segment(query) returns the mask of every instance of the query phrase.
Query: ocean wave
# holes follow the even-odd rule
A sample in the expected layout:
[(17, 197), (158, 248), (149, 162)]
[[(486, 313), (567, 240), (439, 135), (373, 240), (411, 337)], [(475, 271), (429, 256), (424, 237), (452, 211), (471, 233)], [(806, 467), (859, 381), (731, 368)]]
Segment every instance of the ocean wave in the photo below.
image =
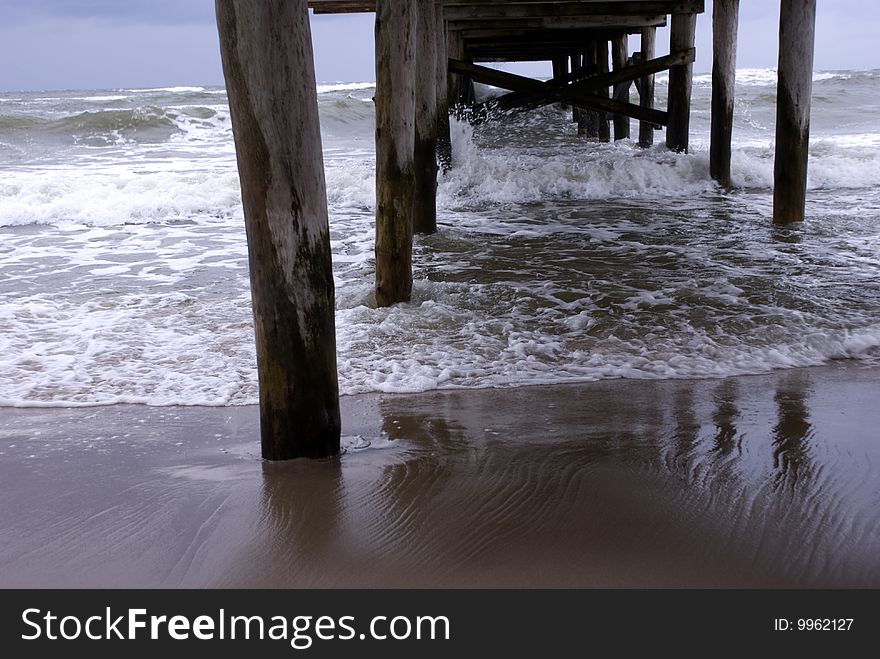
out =
[[(736, 85), (746, 87), (755, 87), (776, 86), (778, 78), (776, 68), (744, 68), (736, 70)], [(841, 70), (839, 71), (814, 71), (812, 79), (814, 83), (829, 81), (845, 81), (863, 79), (876, 79), (877, 71), (871, 70), (859, 71)], [(695, 85), (706, 86), (711, 86), (712, 77), (711, 73), (694, 75), (693, 81)]]
[(22, 132), (34, 133), (38, 131), (43, 136), (51, 136), (66, 142), (96, 146), (135, 140), (142, 142), (165, 142), (179, 129), (174, 119), (162, 108), (149, 106), (132, 109), (121, 109), (86, 111), (66, 116), (51, 118), (29, 115), (14, 115), (0, 116), (0, 130), (11, 135)]
[(323, 94), (344, 91), (350, 91), (365, 90), (375, 88), (375, 82), (359, 82), (349, 83), (340, 82), (336, 83), (319, 83), (317, 86), (317, 94)]
[(54, 169), (46, 172), (28, 171), (13, 173), (0, 179), (0, 226), (81, 224), (87, 226), (113, 226), (129, 224), (157, 224), (182, 221), (209, 221), (240, 213), (240, 197), (236, 170), (232, 167), (216, 170), (193, 171), (183, 170), (140, 172), (119, 167), (114, 171), (94, 171), (86, 169)]
[[(499, 293), (497, 286), (434, 283), (417, 279), (412, 303), (379, 310), (362, 305), (343, 306), (357, 296), (343, 295), (337, 316), (339, 381), (341, 394), (376, 392), (409, 393), (439, 389), (506, 387), (624, 378), (635, 379), (703, 378), (765, 373), (778, 369), (818, 366), (841, 358), (876, 363), (880, 346), (880, 324), (849, 328), (819, 328), (791, 310), (777, 309), (790, 326), (763, 325), (760, 320), (734, 333), (723, 332), (723, 317), (703, 321), (719, 323), (712, 332), (689, 324), (687, 307), (667, 308), (668, 328), (652, 328), (633, 314), (611, 313), (616, 330), (604, 333), (601, 309), (566, 304), (546, 310), (543, 319), (530, 313), (522, 298), (510, 308), (483, 309), (480, 304)], [(257, 382), (252, 323), (246, 292), (226, 301), (173, 292), (99, 298), (79, 305), (39, 295), (4, 307), (0, 318), (11, 331), (0, 337), (0, 406), (33, 407), (102, 405), (122, 403), (156, 405), (241, 405), (257, 403)], [(643, 291), (638, 304), (667, 305)], [(591, 323), (573, 322), (585, 313), (594, 317)], [(493, 305), (508, 299), (504, 293)]]
[(207, 91), (205, 87), (197, 86), (176, 86), (172, 87), (142, 88), (129, 88), (119, 90), (131, 93), (156, 93), (160, 92), (175, 93), (199, 93)]
[[(578, 200), (629, 199), (691, 199), (718, 191), (709, 174), (708, 152), (699, 146), (690, 154), (673, 154), (660, 145), (645, 151), (626, 141), (608, 144), (590, 143), (588, 148), (528, 153), (510, 149), (484, 149), (475, 145), (467, 127), (459, 126), (455, 136), (456, 167), (439, 177), (438, 205), (441, 210)], [(194, 218), (200, 221), (240, 213), (239, 183), (230, 144), (219, 140), (222, 158), (200, 170), (172, 167), (163, 172), (120, 163), (99, 168), (56, 167), (43, 171), (7, 171), (0, 183), (0, 226), (76, 223), (95, 226), (172, 222)], [(810, 190), (846, 190), (873, 189), (880, 185), (880, 155), (874, 142), (858, 147), (842, 137), (841, 142), (822, 138), (812, 142), (808, 181)], [(325, 170), (328, 200), (332, 209), (373, 209), (375, 205), (375, 173), (372, 153), (367, 149), (359, 156), (328, 151)], [(774, 162), (772, 144), (735, 146), (732, 159), (733, 185), (749, 191), (772, 190)], [(195, 124), (186, 132), (178, 127), (186, 148), (200, 139), (209, 142), (216, 141), (215, 127)], [(3, 147), (12, 157), (21, 153), (16, 146)], [(228, 124), (229, 118), (211, 118)]]

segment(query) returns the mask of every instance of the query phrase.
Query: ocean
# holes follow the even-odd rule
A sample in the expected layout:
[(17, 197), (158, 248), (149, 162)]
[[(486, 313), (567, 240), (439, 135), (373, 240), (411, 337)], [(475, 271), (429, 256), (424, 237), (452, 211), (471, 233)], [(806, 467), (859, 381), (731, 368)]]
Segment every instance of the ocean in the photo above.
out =
[[(710, 75), (695, 75), (690, 154), (669, 154), (658, 131), (654, 148), (641, 150), (631, 140), (602, 145), (579, 137), (568, 112), (558, 106), (475, 127), (453, 124), (455, 166), (438, 181), (438, 234), (415, 238), (413, 301), (379, 310), (372, 301), (374, 184), (372, 83), (318, 85), (337, 300), (338, 367), (342, 394), (555, 384), (615, 378), (653, 379), (710, 378), (822, 365), (835, 359), (877, 365), (880, 354), (880, 70), (815, 73), (807, 221), (796, 227), (771, 225), (776, 76), (773, 70), (738, 71), (733, 163), (734, 192), (725, 193), (710, 180), (708, 161)], [(258, 401), (245, 236), (227, 102), (222, 87), (0, 93), (0, 406), (51, 407), (116, 404), (228, 406)], [(658, 76), (657, 95), (661, 107), (666, 95), (665, 76)]]

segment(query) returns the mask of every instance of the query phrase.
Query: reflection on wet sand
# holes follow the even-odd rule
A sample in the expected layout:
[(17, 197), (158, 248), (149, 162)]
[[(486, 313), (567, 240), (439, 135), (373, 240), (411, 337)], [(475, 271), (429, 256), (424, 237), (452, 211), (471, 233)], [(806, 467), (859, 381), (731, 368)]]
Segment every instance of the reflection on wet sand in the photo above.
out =
[(773, 428), (773, 466), (776, 471), (774, 483), (776, 487), (786, 487), (793, 489), (798, 486), (799, 474), (806, 478), (810, 470), (810, 449), (809, 445), (812, 435), (812, 426), (809, 421), (809, 411), (806, 404), (807, 389), (804, 375), (800, 373), (781, 382), (774, 398), (778, 408), (778, 421)]
[[(260, 535), (277, 540), (263, 545), (263, 553), (251, 579), (260, 579), (261, 565), (306, 565), (328, 560), (335, 552), (335, 545), (340, 542), (340, 517), (344, 504), (342, 468), (339, 459), (330, 459), (314, 464), (297, 461), (293, 463), (263, 463), (262, 468), (262, 492), (260, 509), (263, 514)], [(285, 578), (273, 570), (263, 576), (264, 586), (270, 587)], [(313, 586), (308, 582), (309, 571), (298, 575), (302, 587)]]
[(715, 389), (713, 393), (713, 398), (716, 407), (712, 419), (716, 429), (713, 446), (714, 450), (721, 455), (728, 456), (735, 452), (741, 456), (741, 439), (737, 433), (736, 423), (740, 415), (736, 402), (738, 395), (738, 388), (736, 380), (731, 379), (722, 381)]
[[(94, 454), (72, 451), (76, 480), (51, 460), (27, 462), (7, 451), (0, 476), (13, 478), (19, 509), (1, 505), (0, 585), (122, 585), (286, 587), (517, 586), (589, 587), (594, 586), (880, 586), (877, 467), (880, 447), (871, 433), (880, 416), (872, 400), (878, 370), (820, 369), (722, 381), (604, 382), (583, 385), (349, 398), (344, 413), (349, 450), (338, 460), (263, 464), (240, 442), (257, 429), (254, 409), (236, 412), (238, 421), (220, 423), (212, 410), (180, 410), (177, 425), (166, 422), (137, 460), (130, 460), (133, 445), (102, 457), (104, 465), (92, 466)], [(62, 513), (27, 511), (37, 486), (21, 472), (41, 468), (40, 487), (69, 502)], [(187, 443), (184, 454), (167, 450), (196, 427), (201, 434), (223, 427), (229, 438)], [(103, 413), (120, 426), (131, 427), (131, 414), (159, 414), (137, 408), (118, 408)], [(76, 574), (62, 568), (66, 559)]]
[[(877, 493), (850, 489), (842, 476), (811, 485), (804, 477), (810, 471), (808, 443), (812, 432), (806, 400), (810, 377), (803, 375), (753, 380), (743, 397), (737, 381), (614, 384), (493, 391), (453, 391), (424, 396), (386, 396), (379, 403), (382, 431), (401, 446), (384, 464), (367, 469), (343, 458), (343, 481), (358, 481), (343, 485), (342, 519), (336, 530), (351, 551), (314, 564), (323, 574), (314, 585), (355, 584), (483, 586), (499, 585), (612, 586), (740, 585), (773, 586), (878, 583), (877, 566), (841, 550), (839, 541), (826, 533), (828, 517), (844, 520), (866, 512)], [(287, 501), (297, 498), (292, 491), (267, 483), (267, 490)], [(792, 487), (799, 482), (797, 496), (779, 490), (780, 482)], [(295, 546), (300, 540), (284, 536), (276, 544)], [(298, 533), (289, 523), (272, 527)], [(875, 548), (880, 540), (875, 532), (869, 539)]]

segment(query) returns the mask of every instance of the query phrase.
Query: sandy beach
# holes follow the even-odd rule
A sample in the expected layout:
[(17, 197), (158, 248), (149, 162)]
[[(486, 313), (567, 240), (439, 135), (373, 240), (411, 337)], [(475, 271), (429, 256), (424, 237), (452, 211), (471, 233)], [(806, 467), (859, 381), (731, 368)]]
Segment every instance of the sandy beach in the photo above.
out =
[(447, 391), (416, 395), (374, 395), (343, 398), (345, 454), (338, 460), (270, 464), (260, 461), (256, 407), (156, 407), (122, 406), (70, 409), (2, 409), (0, 418), (0, 587), (880, 587), (880, 439), (880, 369), (842, 365), (720, 380), (678, 381), (607, 381), (580, 385)]

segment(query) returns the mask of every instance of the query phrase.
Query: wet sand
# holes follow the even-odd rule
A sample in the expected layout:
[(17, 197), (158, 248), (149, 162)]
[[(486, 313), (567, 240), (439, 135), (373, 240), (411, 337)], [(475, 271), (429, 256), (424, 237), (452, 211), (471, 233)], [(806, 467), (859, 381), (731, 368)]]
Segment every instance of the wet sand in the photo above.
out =
[(153, 408), (130, 406), (70, 409), (0, 409), (0, 587), (879, 587), (880, 575), (880, 369), (844, 365), (759, 376), (697, 381), (609, 381), (579, 385), (346, 397), (343, 401), (346, 453), (338, 460), (270, 464), (260, 461), (256, 408)]

